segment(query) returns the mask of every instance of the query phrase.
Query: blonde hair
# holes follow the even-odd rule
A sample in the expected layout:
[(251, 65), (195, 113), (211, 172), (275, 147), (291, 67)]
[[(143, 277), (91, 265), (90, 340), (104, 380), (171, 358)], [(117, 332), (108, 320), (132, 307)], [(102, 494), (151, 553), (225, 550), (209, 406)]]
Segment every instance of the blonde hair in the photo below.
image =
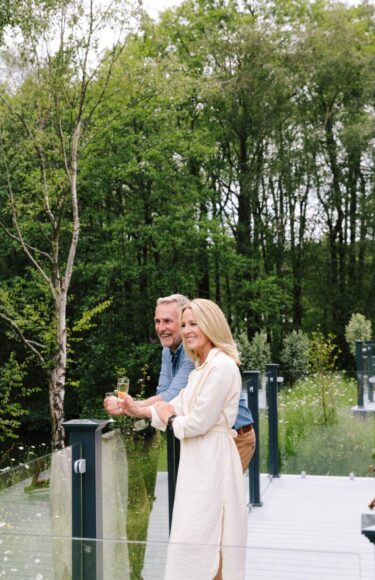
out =
[(163, 304), (176, 303), (180, 311), (181, 311), (184, 306), (189, 303), (189, 299), (185, 296), (181, 294), (174, 294), (164, 297), (159, 297), (156, 302), (157, 307), (158, 305)]
[[(184, 311), (188, 309), (192, 310), (196, 322), (200, 330), (204, 333), (214, 346), (232, 358), (239, 366), (240, 362), (240, 357), (229, 326), (224, 314), (217, 304), (210, 300), (197, 298), (189, 302), (182, 307), (181, 318)], [(195, 361), (199, 358), (195, 352), (189, 349), (183, 337), (184, 348), (188, 355)]]

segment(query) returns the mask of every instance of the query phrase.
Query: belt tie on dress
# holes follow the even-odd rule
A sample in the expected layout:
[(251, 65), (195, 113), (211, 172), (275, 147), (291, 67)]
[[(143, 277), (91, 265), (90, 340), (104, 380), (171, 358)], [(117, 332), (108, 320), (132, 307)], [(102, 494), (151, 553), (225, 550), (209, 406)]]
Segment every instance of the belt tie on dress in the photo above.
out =
[(216, 432), (222, 432), (227, 434), (233, 438), (236, 438), (237, 436), (237, 432), (235, 429), (224, 426), (215, 426), (211, 428), (209, 432), (213, 431)]

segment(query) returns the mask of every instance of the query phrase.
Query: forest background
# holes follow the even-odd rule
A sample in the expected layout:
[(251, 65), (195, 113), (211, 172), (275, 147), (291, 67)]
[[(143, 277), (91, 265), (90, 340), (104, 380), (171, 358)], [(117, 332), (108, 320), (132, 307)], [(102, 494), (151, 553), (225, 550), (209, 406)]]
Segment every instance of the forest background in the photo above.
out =
[(153, 22), (139, 4), (123, 0), (3, 0), (1, 4), (0, 167), (0, 426), (2, 438), (20, 429), (51, 432), (54, 447), (63, 445), (63, 419), (98, 416), (105, 391), (113, 389), (118, 373), (129, 373), (133, 393), (153, 394), (159, 369), (160, 347), (153, 328), (155, 298), (176, 292), (213, 299), (222, 306), (236, 335), (245, 332), (249, 340), (259, 331), (266, 333), (274, 362), (279, 363), (283, 340), (293, 329), (335, 337), (339, 368), (354, 369), (354, 360), (345, 341), (345, 328), (353, 312), (360, 312), (375, 324), (375, 184), (374, 180), (375, 102), (375, 9), (367, 1), (354, 7), (326, 0), (188, 0)]

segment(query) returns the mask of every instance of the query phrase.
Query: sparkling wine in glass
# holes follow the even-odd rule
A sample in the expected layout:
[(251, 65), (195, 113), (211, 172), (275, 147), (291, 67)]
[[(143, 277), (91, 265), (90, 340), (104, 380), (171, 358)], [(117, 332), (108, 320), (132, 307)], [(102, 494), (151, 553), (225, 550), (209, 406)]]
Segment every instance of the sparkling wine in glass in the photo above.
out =
[(117, 397), (120, 398), (125, 398), (126, 394), (128, 394), (129, 388), (129, 378), (127, 377), (119, 377), (117, 381)]

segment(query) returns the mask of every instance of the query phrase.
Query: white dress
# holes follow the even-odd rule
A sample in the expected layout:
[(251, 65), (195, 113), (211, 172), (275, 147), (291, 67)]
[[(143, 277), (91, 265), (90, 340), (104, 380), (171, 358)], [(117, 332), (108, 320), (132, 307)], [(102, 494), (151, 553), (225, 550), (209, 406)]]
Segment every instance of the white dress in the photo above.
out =
[[(231, 429), (237, 416), (241, 384), (240, 372), (235, 362), (220, 350), (214, 348), (210, 352), (205, 362), (191, 372), (187, 386), (172, 402), (177, 416), (173, 424), (174, 435), (181, 440), (181, 450), (166, 571), (166, 580), (213, 580), (218, 568), (220, 551), (222, 556), (223, 580), (243, 580), (245, 567), (247, 522), (244, 482), (240, 458), (233, 438), (237, 433)], [(164, 430), (166, 425), (157, 417), (156, 409), (152, 408), (152, 426)]]

